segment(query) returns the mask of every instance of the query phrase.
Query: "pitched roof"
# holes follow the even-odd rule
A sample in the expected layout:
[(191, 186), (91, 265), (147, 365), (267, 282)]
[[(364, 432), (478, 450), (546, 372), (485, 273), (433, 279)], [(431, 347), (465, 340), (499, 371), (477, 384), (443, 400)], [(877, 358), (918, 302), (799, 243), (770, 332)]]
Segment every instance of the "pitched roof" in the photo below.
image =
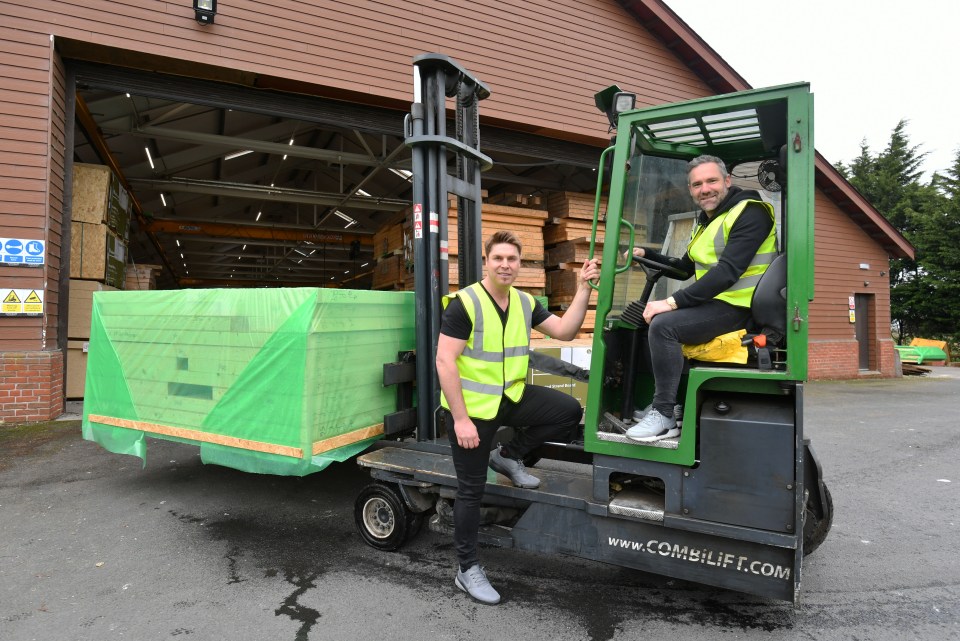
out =
[[(661, 0), (618, 0), (616, 1), (644, 27), (659, 38), (666, 46), (710, 87), (719, 94), (751, 89), (751, 85), (739, 74), (686, 23)], [(915, 248), (903, 235), (818, 152), (815, 161), (815, 181), (817, 187), (846, 213), (891, 256), (899, 258), (914, 258)]]

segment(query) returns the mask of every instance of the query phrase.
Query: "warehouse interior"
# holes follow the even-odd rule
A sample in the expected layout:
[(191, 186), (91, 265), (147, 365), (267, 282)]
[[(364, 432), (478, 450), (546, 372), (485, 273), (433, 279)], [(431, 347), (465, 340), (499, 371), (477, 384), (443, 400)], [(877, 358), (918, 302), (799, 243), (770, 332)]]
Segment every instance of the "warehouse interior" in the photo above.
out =
[[(73, 150), (74, 163), (110, 165), (129, 188), (133, 207), (127, 241), (128, 263), (158, 265), (156, 285), (159, 289), (191, 287), (319, 286), (370, 289), (376, 257), (372, 236), (386, 224), (401, 221), (411, 201), (410, 152), (403, 144), (404, 111), (350, 104), (319, 97), (288, 94), (80, 63), (76, 84), (76, 122)], [(489, 201), (506, 203), (555, 191), (593, 192), (598, 148), (494, 127), (481, 127), (481, 148), (496, 164), (483, 175), (482, 186)]]

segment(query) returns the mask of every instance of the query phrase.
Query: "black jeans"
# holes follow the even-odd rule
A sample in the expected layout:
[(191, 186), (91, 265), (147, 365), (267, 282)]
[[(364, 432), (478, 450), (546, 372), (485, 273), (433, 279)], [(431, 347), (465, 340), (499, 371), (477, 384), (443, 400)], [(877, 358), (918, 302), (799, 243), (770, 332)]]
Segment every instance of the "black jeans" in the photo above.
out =
[(451, 444), (451, 452), (457, 475), (458, 486), (454, 508), (454, 541), (460, 568), (466, 569), (478, 563), (477, 545), (481, 503), (488, 474), (488, 461), (496, 433), (500, 426), (516, 427), (514, 439), (503, 445), (502, 453), (506, 457), (519, 459), (546, 442), (568, 442), (579, 424), (582, 414), (582, 408), (576, 399), (557, 390), (527, 384), (519, 404), (503, 398), (496, 418), (492, 420), (474, 420), (481, 441), (477, 448), (465, 449), (458, 445), (450, 413), (445, 411), (448, 438)]
[(681, 344), (700, 344), (726, 333), (745, 328), (751, 314), (749, 308), (739, 307), (714, 299), (694, 307), (684, 308), (656, 315), (651, 322), (648, 333), (648, 339), (652, 370), (655, 381), (655, 393), (652, 406), (663, 415), (672, 416), (684, 363)]

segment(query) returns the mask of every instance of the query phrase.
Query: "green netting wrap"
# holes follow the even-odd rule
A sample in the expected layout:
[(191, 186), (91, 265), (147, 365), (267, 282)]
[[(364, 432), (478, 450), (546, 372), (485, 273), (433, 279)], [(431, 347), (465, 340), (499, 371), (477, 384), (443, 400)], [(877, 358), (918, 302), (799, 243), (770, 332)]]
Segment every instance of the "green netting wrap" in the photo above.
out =
[(135, 455), (146, 461), (146, 436), (200, 444), (202, 460), (250, 472), (292, 475), (308, 475), (365, 449), (382, 434), (383, 415), (395, 410), (395, 391), (382, 385), (383, 363), (396, 361), (398, 352), (415, 349), (413, 293), (303, 288), (277, 289), (98, 292), (94, 295), (84, 403), (83, 436), (112, 452)]

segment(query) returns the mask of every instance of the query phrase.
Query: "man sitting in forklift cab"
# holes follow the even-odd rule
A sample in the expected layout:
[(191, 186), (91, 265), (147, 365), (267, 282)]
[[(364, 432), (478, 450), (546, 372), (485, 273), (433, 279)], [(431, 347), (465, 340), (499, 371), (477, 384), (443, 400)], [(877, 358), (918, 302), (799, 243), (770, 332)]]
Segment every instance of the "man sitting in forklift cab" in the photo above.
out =
[[(591, 293), (589, 281), (600, 277), (596, 260), (586, 260), (581, 271), (577, 293), (562, 319), (550, 313), (531, 295), (512, 287), (521, 267), (521, 244), (514, 233), (500, 230), (485, 241), (485, 278), (445, 298), (436, 361), (447, 433), (458, 482), (454, 511), (454, 537), (459, 566), (454, 584), (482, 603), (496, 604), (501, 600), (479, 564), (477, 548), (481, 503), (489, 467), (508, 477), (517, 488), (537, 488), (541, 480), (527, 472), (522, 461), (527, 454), (547, 441), (568, 441), (581, 421), (582, 409), (576, 399), (559, 391), (526, 383), (530, 334), (532, 327), (556, 339), (569, 340), (575, 337), (584, 319)], [(491, 452), (496, 432), (502, 424), (519, 428), (512, 440)]]
[(751, 316), (750, 305), (757, 282), (775, 257), (777, 251), (774, 208), (762, 200), (758, 192), (733, 186), (724, 162), (719, 157), (702, 155), (687, 163), (688, 188), (693, 199), (701, 209), (683, 258), (669, 258), (650, 248), (632, 248), (635, 255), (673, 266), (697, 280), (664, 300), (651, 300), (646, 305), (642, 316), (649, 325), (648, 339), (655, 390), (651, 409), (640, 421), (626, 432), (626, 437), (638, 442), (648, 442), (679, 436), (680, 432), (675, 416), (677, 393), (684, 365), (682, 344), (701, 344), (727, 332), (744, 328)]

